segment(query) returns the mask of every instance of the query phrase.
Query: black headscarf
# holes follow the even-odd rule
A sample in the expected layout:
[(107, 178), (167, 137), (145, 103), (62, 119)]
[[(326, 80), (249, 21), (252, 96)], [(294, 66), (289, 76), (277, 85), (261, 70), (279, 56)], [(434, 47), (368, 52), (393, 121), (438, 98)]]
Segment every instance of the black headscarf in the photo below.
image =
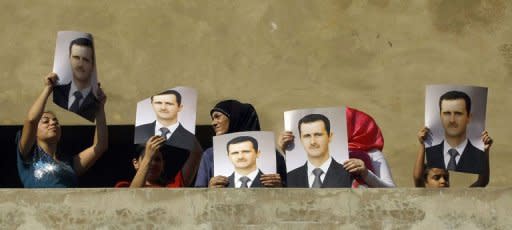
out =
[(225, 100), (216, 104), (214, 108), (210, 112), (210, 116), (216, 111), (221, 113), (228, 117), (229, 121), (229, 128), (227, 133), (239, 132), (244, 131), (260, 131), (260, 126), (258, 116), (255, 109), (251, 104), (247, 103), (242, 103), (236, 100)]

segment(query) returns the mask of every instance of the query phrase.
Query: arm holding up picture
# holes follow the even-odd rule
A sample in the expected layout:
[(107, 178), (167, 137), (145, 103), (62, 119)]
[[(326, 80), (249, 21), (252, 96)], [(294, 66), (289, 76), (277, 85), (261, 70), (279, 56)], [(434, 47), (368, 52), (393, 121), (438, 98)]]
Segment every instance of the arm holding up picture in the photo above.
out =
[(167, 163), (164, 171), (172, 177), (179, 175), (184, 186), (188, 187), (192, 186), (195, 178), (202, 154), (202, 149), (194, 134), (185, 128), (186, 126), (180, 122), (180, 118), (186, 117), (188, 114), (184, 113), (187, 103), (189, 110), (186, 111), (190, 113), (190, 107), (195, 108), (194, 103), (190, 98), (196, 98), (195, 91), (194, 94), (186, 94), (182, 95), (177, 89), (183, 90), (187, 93), (191, 93), (187, 87), (178, 87), (176, 88), (168, 89), (138, 103), (137, 113), (137, 117), (144, 117), (145, 112), (154, 115), (149, 123), (140, 124), (135, 127), (134, 140), (135, 144), (148, 144), (147, 140), (154, 136), (161, 136), (165, 140), (164, 145), (159, 149), (164, 159)]
[(427, 127), (423, 127), (418, 133), (419, 148), (418, 151), (413, 171), (413, 178), (415, 187), (439, 188), (450, 187), (449, 177), (449, 173), (447, 169), (441, 168), (432, 168), (426, 167), (425, 162), (425, 142), (429, 137), (430, 131)]
[[(415, 187), (424, 187), (433, 188), (448, 187), (450, 186), (449, 179), (449, 172), (443, 167), (428, 167), (425, 163), (425, 141), (430, 134), (430, 130), (426, 127), (423, 127), (418, 133), (418, 140), (420, 144), (419, 147), (413, 171), (413, 179)], [(485, 156), (484, 161), (482, 162), (482, 169), (480, 174), (479, 172), (477, 180), (469, 187), (484, 187), (488, 184), (490, 171), (489, 166), (489, 154), (493, 141), (489, 136), (487, 130), (482, 133), (482, 140), (486, 146), (484, 150)]]
[(476, 181), (469, 187), (485, 187), (488, 185), (490, 178), (490, 166), (489, 157), (490, 149), (493, 143), (493, 139), (489, 136), (487, 131), (483, 131), (485, 132), (482, 132), (482, 140), (484, 143), (484, 156), (482, 164), (482, 168), (481, 172), (478, 176), (477, 181)]
[(147, 140), (144, 150), (139, 156), (133, 159), (133, 164), (136, 171), (136, 174), (130, 184), (130, 188), (145, 187), (157, 187), (162, 186), (161, 175), (164, 169), (163, 164), (163, 158), (161, 153), (159, 150), (166, 140), (166, 139), (160, 136), (154, 136)]
[[(352, 174), (356, 178), (358, 186), (364, 183), (370, 187), (395, 187), (388, 165), (381, 151), (383, 147), (384, 141), (380, 129), (375, 122), (369, 115), (354, 109), (347, 107), (345, 111), (347, 125), (349, 152), (349, 159), (343, 163), (344, 168)], [(278, 138), (278, 148), (284, 153), (288, 146), (293, 143), (295, 137), (291, 131), (283, 131)]]
[(99, 104), (95, 117), (96, 117), (95, 133), (94, 138), (93, 145), (83, 151), (74, 157), (74, 161), (75, 169), (79, 175), (83, 174), (86, 171), (99, 159), (108, 148), (108, 130), (106, 121), (106, 117), (104, 108), (107, 98), (98, 82), (97, 92)]
[(44, 77), (44, 87), (42, 92), (30, 108), (24, 123), (20, 137), (18, 139), (18, 171), (21, 181), (25, 187), (36, 187), (41, 188), (58, 187), (69, 188), (78, 186), (78, 176), (86, 172), (105, 151), (108, 147), (108, 136), (106, 124), (105, 113), (103, 108), (106, 101), (106, 97), (98, 85), (98, 94), (100, 98), (101, 105), (96, 114), (97, 118), (93, 145), (74, 156), (64, 154), (60, 152), (58, 146), (61, 136), (61, 128), (55, 113), (45, 110), (46, 103), (58, 78), (55, 73), (51, 73)]

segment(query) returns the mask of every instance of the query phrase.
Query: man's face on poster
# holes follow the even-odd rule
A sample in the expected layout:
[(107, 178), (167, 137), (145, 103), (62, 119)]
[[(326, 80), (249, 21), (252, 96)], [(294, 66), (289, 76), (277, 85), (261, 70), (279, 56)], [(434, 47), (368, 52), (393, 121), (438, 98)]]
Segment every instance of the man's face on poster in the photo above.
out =
[(90, 79), (94, 68), (93, 56), (93, 52), (91, 47), (76, 45), (72, 45), (70, 53), (70, 61), (74, 80), (77, 81), (88, 84), (90, 83)]
[(329, 154), (329, 145), (331, 138), (332, 134), (327, 133), (325, 125), (323, 121), (319, 120), (320, 121), (316, 121), (308, 123), (302, 123), (300, 126), (300, 139), (303, 146), (308, 155), (309, 158), (323, 158)]
[(440, 115), (443, 126), (445, 132), (445, 136), (452, 137), (460, 137), (466, 134), (467, 125), (471, 122), (471, 114), (467, 113), (466, 106), (464, 99), (456, 99), (454, 100), (441, 100), (441, 108)]
[(172, 94), (166, 94), (162, 95), (154, 95), (151, 104), (157, 118), (157, 120), (161, 120), (168, 121), (177, 120), (178, 114), (181, 110), (183, 105), (179, 105), (177, 102), (176, 96)]
[(228, 157), (232, 163), (235, 169), (255, 170), (257, 168), (256, 161), (260, 154), (260, 152), (255, 150), (253, 145), (251, 141), (246, 141), (238, 143), (228, 145)]

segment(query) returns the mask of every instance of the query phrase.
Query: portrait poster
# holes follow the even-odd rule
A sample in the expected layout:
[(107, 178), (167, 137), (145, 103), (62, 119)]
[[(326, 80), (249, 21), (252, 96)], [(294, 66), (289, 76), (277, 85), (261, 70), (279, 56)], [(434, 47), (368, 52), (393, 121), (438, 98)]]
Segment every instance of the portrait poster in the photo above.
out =
[(299, 121), (306, 116), (313, 114), (319, 114), (324, 116), (330, 121), (330, 131), (332, 135), (330, 142), (328, 146), (330, 155), (334, 160), (340, 164), (347, 160), (349, 155), (348, 150), (348, 145), (346, 121), (345, 107), (332, 107), (328, 108), (317, 108), (294, 110), (284, 112), (284, 117), (285, 131), (291, 131), (295, 137), (293, 142), (286, 150), (286, 161), (287, 171), (289, 172), (305, 165), (308, 160), (308, 155), (303, 144), (302, 144), (299, 132)]
[[(452, 133), (451, 136), (460, 134), (453, 133), (461, 133), (465, 126), (465, 135), (468, 141), (466, 146), (459, 154), (456, 171), (474, 173), (480, 173), (482, 157), (484, 146), (481, 135), (485, 128), (486, 108), (488, 88), (484, 87), (455, 85), (427, 85), (426, 90), (425, 115), (425, 126), (429, 128), (430, 132), (427, 136), (425, 142), (427, 163), (429, 167), (447, 167), (449, 156), (443, 157), (441, 152), (444, 151), (445, 146), (452, 148), (446, 144), (446, 133)], [(465, 121), (456, 122), (454, 118), (450, 118), (449, 113), (443, 114), (440, 109), (441, 101), (445, 101), (443, 106), (446, 105), (446, 101), (460, 101), (462, 108), (466, 108), (465, 94), (469, 98), (470, 110), (470, 117)], [(464, 167), (460, 163), (463, 162), (473, 166)], [(451, 98), (456, 97), (457, 99), (440, 100), (443, 98)], [(475, 157), (467, 158), (473, 155), (472, 152), (476, 153)]]
[[(58, 80), (53, 90), (53, 101), (60, 107), (75, 113), (85, 118), (90, 121), (94, 121), (96, 112), (98, 108), (97, 93), (98, 83), (96, 67), (96, 60), (92, 35), (88, 33), (73, 31), (59, 31), (57, 36), (53, 67), (53, 72), (57, 74)], [(80, 97), (74, 95), (78, 90), (80, 93)]]
[[(194, 146), (189, 146), (194, 144), (195, 140), (196, 108), (197, 110), (197, 91), (191, 87), (178, 86), (154, 94), (153, 97), (156, 98), (163, 95), (163, 96), (170, 96), (170, 100), (177, 104), (180, 97), (179, 110), (174, 110), (169, 107), (162, 107), (152, 103), (150, 97), (140, 101), (137, 103), (136, 114), (134, 140), (134, 144), (144, 144), (151, 136), (158, 135), (162, 134), (154, 129), (157, 124), (157, 122), (161, 124), (165, 123), (167, 119), (174, 119), (178, 123), (178, 127), (175, 132), (171, 134), (171, 138), (177, 141), (177, 147), (183, 147), (186, 149), (193, 149)], [(177, 92), (179, 96), (177, 97), (171, 92)], [(189, 141), (190, 138), (185, 137), (193, 137), (193, 141)], [(163, 97), (166, 101), (168, 97)], [(156, 116), (161, 113), (160, 117)], [(168, 103), (168, 101), (163, 102)], [(186, 138), (186, 140), (181, 139)]]
[(471, 98), (471, 121), (467, 128), (467, 135), (469, 140), (479, 149), (483, 150), (483, 143), (481, 139), (481, 134), (485, 129), (487, 95), (488, 89), (485, 87), (467, 86), (446, 85), (428, 85), (426, 88), (425, 121), (425, 126), (429, 128), (431, 132), (431, 140), (425, 142), (426, 148), (438, 144), (444, 140), (444, 130), (440, 116), (439, 100), (442, 95), (450, 91), (460, 91), (465, 93)]
[[(214, 165), (214, 175), (216, 176), (220, 175), (229, 177), (234, 174), (237, 161), (241, 161), (244, 163), (251, 161), (250, 156), (243, 158), (242, 157), (238, 158), (234, 155), (230, 158), (227, 144), (231, 142), (230, 146), (242, 143), (249, 143), (254, 148), (253, 144), (245, 137), (252, 137), (257, 142), (257, 151), (259, 151), (259, 155), (256, 159), (256, 163), (257, 169), (261, 171), (264, 174), (271, 174), (276, 173), (276, 154), (274, 134), (272, 132), (264, 131), (250, 131), (246, 132), (239, 132), (221, 135), (213, 137)], [(248, 167), (246, 163), (243, 167)]]
[[(57, 34), (56, 46), (55, 50), (53, 68), (53, 72), (57, 74), (59, 78), (58, 85), (62, 85), (67, 84), (73, 79), (73, 76), (70, 59), (70, 46), (72, 41), (81, 38), (85, 38), (93, 41), (93, 36), (89, 33), (74, 31), (59, 31)], [(97, 85), (97, 75), (96, 68), (93, 69), (91, 76), (92, 85)], [(96, 60), (95, 55), (92, 59)]]

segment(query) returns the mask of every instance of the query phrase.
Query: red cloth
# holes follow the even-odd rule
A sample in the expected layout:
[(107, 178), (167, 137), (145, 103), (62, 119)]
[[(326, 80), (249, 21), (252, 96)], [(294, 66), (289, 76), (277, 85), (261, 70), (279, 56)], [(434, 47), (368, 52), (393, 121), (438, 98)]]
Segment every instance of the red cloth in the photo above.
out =
[[(352, 108), (346, 107), (346, 116), (349, 151), (349, 158), (354, 158), (362, 160), (368, 170), (374, 172), (373, 166), (369, 155), (367, 154), (369, 150), (376, 149), (382, 151), (384, 144), (384, 139), (380, 130), (373, 118), (365, 113)], [(365, 184), (364, 180), (360, 177), (356, 177), (356, 181), (353, 183), (353, 187), (357, 188), (361, 184)]]
[(182, 172), (180, 170), (176, 175), (173, 181), (172, 181), (165, 187), (171, 188), (175, 188), (184, 187), (183, 180)]
[(352, 108), (346, 107), (346, 114), (349, 151), (358, 152), (360, 151), (365, 152), (374, 149), (382, 150), (384, 146), (384, 139), (380, 129), (377, 125), (373, 118), (365, 113)]
[[(150, 187), (157, 188), (161, 187), (174, 188), (184, 187), (183, 184), (183, 180), (181, 170), (175, 177), (173, 181), (171, 181), (165, 186), (160, 186), (156, 185), (150, 186), (143, 186), (146, 187)], [(130, 187), (131, 182), (129, 181), (119, 181), (121, 182), (117, 182), (115, 186), (117, 188), (123, 188)]]

